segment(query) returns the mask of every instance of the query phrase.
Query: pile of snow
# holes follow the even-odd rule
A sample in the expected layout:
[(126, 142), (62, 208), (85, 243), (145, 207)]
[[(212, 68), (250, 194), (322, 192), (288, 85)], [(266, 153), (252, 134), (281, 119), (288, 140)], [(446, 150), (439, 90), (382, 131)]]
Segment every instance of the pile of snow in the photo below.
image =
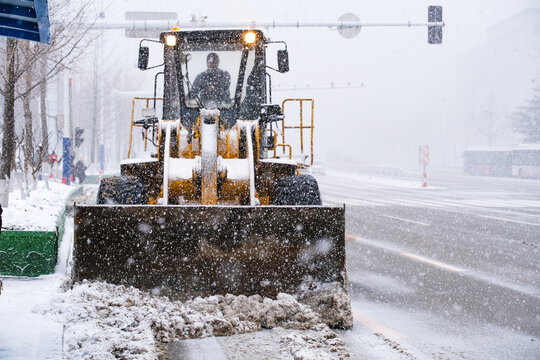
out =
[(256, 295), (248, 297), (244, 296), (220, 295), (183, 302), (172, 301), (165, 297), (155, 296), (132, 287), (117, 286), (105, 283), (85, 281), (70, 288), (66, 283), (66, 291), (60, 293), (52, 299), (51, 306), (38, 311), (51, 315), (57, 320), (65, 324), (64, 337), (64, 350), (68, 359), (84, 359), (89, 358), (111, 359), (116, 358), (157, 359), (165, 356), (165, 344), (183, 339), (233, 335), (253, 332), (265, 329), (277, 328), (307, 330), (299, 333), (291, 333), (281, 338), (280, 346), (291, 355), (293, 359), (340, 359), (348, 357), (344, 344), (326, 325), (321, 323), (321, 319), (309, 306), (303, 305), (287, 294), (281, 294), (274, 300)]
[(3, 203), (2, 225), (2, 229), (9, 230), (42, 231), (55, 231), (59, 215), (64, 211), (65, 205), (65, 199), (69, 198), (70, 193), (78, 189), (59, 183), (50, 181), (48, 190), (45, 182), (39, 181), (37, 184), (37, 189), (30, 192), (26, 199), (22, 199), (21, 192), (17, 191), (11, 192), (9, 196), (9, 205), (7, 208)]
[(302, 284), (298, 298), (299, 301), (313, 309), (319, 316), (322, 322), (335, 328), (351, 329), (353, 325), (353, 318), (350, 298), (347, 292), (347, 284), (344, 286), (337, 282), (327, 283), (319, 283), (306, 281)]
[(293, 332), (281, 338), (280, 343), (285, 350), (285, 355), (291, 354), (294, 360), (315, 359), (342, 359), (350, 357), (349, 353), (346, 351), (344, 342), (339, 338), (337, 334), (332, 331), (325, 325), (320, 324), (302, 332)]

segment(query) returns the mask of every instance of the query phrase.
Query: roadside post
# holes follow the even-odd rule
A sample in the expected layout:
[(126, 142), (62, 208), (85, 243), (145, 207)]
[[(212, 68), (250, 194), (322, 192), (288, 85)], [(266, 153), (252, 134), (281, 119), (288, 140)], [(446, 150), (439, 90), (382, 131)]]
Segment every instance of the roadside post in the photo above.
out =
[(420, 145), (419, 148), (419, 164), (424, 167), (423, 168), (423, 178), (422, 187), (427, 187), (427, 179), (426, 166), (429, 165), (430, 158), (429, 151), (429, 145)]
[(104, 144), (100, 144), (99, 149), (99, 177), (98, 179), (100, 183), (103, 178), (104, 170), (105, 155)]
[(64, 97), (64, 116), (63, 143), (63, 153), (62, 160), (63, 164), (62, 179), (62, 184), (70, 185), (72, 180), (71, 173), (72, 146), (71, 140), (72, 136), (71, 125), (72, 125), (71, 116), (72, 80), (67, 74), (65, 80)]

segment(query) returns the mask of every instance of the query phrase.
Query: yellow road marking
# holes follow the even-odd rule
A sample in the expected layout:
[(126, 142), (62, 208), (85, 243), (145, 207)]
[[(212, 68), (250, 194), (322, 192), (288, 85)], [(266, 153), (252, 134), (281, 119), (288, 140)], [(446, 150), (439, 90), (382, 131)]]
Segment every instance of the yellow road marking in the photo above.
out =
[(463, 272), (467, 270), (461, 268), (450, 265), (440, 262), (424, 257), (409, 253), (399, 253), (402, 255), (428, 264), (448, 270), (456, 272)]
[(346, 233), (345, 235), (346, 237), (354, 240), (359, 241), (365, 242), (366, 240), (362, 238), (358, 237), (357, 236)]
[(389, 338), (395, 340), (406, 338), (406, 336), (380, 323), (375, 320), (363, 315), (358, 312), (353, 310), (353, 315), (354, 319), (358, 321), (376, 333), (380, 333)]

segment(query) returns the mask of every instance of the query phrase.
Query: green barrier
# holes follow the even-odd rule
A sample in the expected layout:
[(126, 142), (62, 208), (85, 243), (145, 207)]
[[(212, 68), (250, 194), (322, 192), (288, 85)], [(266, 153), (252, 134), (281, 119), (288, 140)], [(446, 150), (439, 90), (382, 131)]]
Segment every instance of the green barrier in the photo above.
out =
[(33, 277), (54, 272), (54, 268), (57, 261), (57, 252), (58, 244), (56, 232), (33, 231), (10, 231), (6, 230), (1, 232), (0, 237), (0, 274), (4, 275), (21, 276), (29, 276)]
[[(56, 228), (56, 231), (26, 231), (2, 230), (0, 234), (0, 275), (21, 276), (35, 277), (40, 275), (53, 273), (57, 260), (57, 255), (58, 245), (62, 238), (64, 233), (64, 226), (66, 214), (66, 208), (59, 215)], [(69, 199), (82, 193), (82, 187), (77, 187), (68, 196)]]

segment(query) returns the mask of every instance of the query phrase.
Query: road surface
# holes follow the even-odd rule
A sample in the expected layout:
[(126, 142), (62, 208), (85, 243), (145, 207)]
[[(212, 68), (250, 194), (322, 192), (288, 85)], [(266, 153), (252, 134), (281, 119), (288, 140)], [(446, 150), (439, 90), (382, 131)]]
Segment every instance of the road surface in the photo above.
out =
[(324, 202), (328, 204), (346, 203), (347, 263), (355, 322), (355, 330), (341, 333), (354, 353), (379, 346), (389, 347), (388, 357), (425, 359), (538, 359), (540, 355), (540, 181), (519, 179), (476, 177), (449, 172), (440, 172), (430, 176), (427, 188), (421, 187), (422, 179), (414, 176), (386, 177), (329, 171), (318, 179)]

